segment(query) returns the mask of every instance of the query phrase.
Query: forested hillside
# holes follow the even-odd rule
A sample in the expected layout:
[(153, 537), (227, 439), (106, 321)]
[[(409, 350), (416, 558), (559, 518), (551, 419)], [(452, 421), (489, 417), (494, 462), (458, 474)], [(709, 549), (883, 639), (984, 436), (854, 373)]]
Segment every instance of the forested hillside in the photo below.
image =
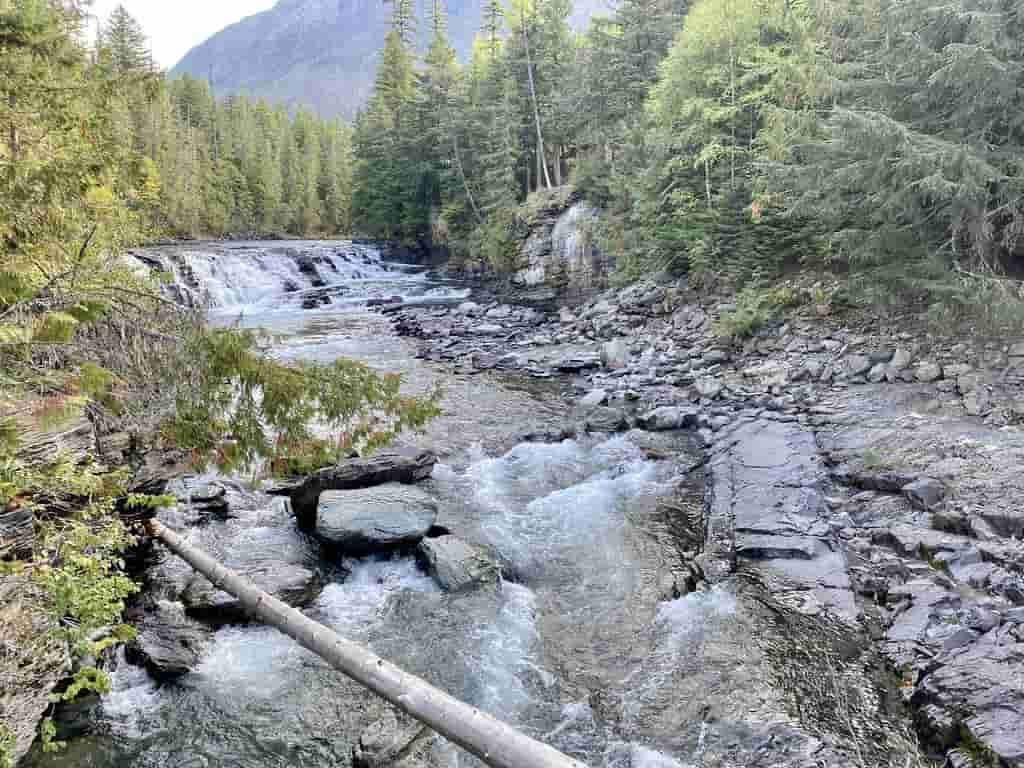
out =
[[(187, 77), (169, 80), (153, 69), (145, 31), (121, 6), (103, 23), (97, 48), (83, 53), (82, 69), (73, 75), (84, 118), (103, 121), (109, 138), (116, 183), (132, 190), (132, 211), (143, 218), (151, 235), (216, 237), (229, 233), (313, 235), (347, 232), (351, 184), (350, 129), (343, 121), (324, 121), (302, 108), (292, 116), (283, 108), (241, 97), (216, 101), (206, 81)], [(101, 93), (103, 104), (88, 100)], [(92, 114), (102, 108), (103, 116)]]
[(610, 18), (597, 18), (583, 35), (574, 35), (567, 22), (571, 6), (564, 0), (515, 0), (505, 7), (496, 0), (488, 5), (470, 63), (460, 68), (450, 45), (442, 3), (420, 23), (430, 26), (432, 43), (422, 62), (415, 55), (413, 5), (397, 1), (372, 99), (355, 123), (354, 227), (378, 237), (445, 239), (459, 257), (508, 267), (517, 221), (516, 207), (531, 191), (571, 181), (605, 212), (600, 243), (615, 255), (625, 279), (668, 268), (739, 288), (801, 266), (843, 276), (861, 298), (899, 302), (929, 300), (960, 313), (981, 311), (996, 323), (1007, 321), (1020, 285), (1003, 277), (1019, 276), (1024, 262), (1024, 146), (1024, 4), (1016, 0), (964, 0), (939, 6), (931, 2), (751, 2), (741, 0), (623, 0)]

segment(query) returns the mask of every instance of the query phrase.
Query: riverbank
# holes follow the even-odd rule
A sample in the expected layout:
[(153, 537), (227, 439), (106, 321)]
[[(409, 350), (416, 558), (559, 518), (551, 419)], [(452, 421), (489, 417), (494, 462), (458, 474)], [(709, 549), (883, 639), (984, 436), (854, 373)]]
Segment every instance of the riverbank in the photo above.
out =
[[(734, 305), (701, 298), (679, 284), (646, 283), (605, 294), (578, 308), (564, 309), (556, 317), (529, 307), (492, 304), (391, 312), (397, 333), (417, 338), (423, 358), (454, 365), (463, 372), (514, 371), (541, 378), (569, 376), (577, 393), (576, 420), (584, 429), (614, 431), (631, 428), (694, 430), (704, 446), (709, 479), (704, 515), (682, 525), (692, 589), (738, 580), (756, 593), (755, 602), (769, 605), (784, 629), (774, 637), (761, 626), (746, 639), (765, 653), (785, 692), (785, 708), (810, 755), (814, 739), (886, 762), (876, 746), (888, 744), (890, 760), (911, 747), (910, 731), (901, 732), (891, 700), (903, 700), (925, 749), (959, 767), (989, 753), (1006, 765), (1022, 765), (1024, 746), (1014, 725), (1024, 714), (1024, 693), (1018, 684), (1024, 664), (1024, 551), (1020, 543), (1024, 437), (1021, 433), (1024, 345), (1013, 341), (968, 342), (928, 338), (901, 331), (858, 331), (820, 317), (782, 320), (736, 345), (715, 332)], [(754, 707), (734, 725), (756, 731), (772, 718)]]

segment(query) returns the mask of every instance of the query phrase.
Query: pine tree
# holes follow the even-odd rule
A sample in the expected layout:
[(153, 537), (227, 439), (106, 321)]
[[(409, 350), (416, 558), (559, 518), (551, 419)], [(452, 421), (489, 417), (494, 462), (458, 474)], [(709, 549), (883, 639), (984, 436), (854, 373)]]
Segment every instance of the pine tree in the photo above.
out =
[(135, 73), (152, 70), (152, 56), (148, 46), (148, 40), (139, 22), (122, 5), (118, 4), (101, 30), (100, 46), (107, 51), (116, 70), (121, 73)]

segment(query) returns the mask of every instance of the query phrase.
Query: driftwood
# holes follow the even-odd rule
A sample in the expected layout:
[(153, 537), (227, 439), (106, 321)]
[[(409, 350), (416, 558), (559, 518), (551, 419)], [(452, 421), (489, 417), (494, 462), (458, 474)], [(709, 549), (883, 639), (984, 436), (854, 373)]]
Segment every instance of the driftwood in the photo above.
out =
[(367, 458), (350, 459), (333, 466), (321, 469), (295, 484), (282, 486), (272, 490), (272, 494), (289, 496), (296, 516), (301, 524), (309, 526), (315, 523), (318, 500), (321, 492), (329, 490), (350, 490), (367, 488), (391, 482), (410, 484), (429, 478), (437, 459), (431, 452), (412, 449), (407, 450), (383, 451)]
[(493, 768), (586, 768), (583, 764), (465, 703), (373, 654), (368, 649), (347, 640), (259, 589), (200, 550), (187, 543), (155, 519), (147, 524), (150, 533), (220, 589), (235, 596), (252, 616), (284, 633), (340, 671), (425, 725), (478, 757)]

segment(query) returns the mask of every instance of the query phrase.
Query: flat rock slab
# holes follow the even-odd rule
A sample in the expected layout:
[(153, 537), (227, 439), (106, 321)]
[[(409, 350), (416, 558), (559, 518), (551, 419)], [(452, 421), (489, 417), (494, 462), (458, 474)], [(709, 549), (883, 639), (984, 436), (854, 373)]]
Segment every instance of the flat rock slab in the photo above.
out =
[(198, 664), (211, 636), (209, 628), (187, 616), (183, 604), (160, 601), (146, 614), (137, 626), (138, 634), (130, 648), (131, 655), (145, 666), (154, 676), (165, 679), (181, 676), (193, 670)]
[(316, 516), (315, 535), (323, 541), (347, 554), (362, 554), (414, 545), (424, 538), (436, 521), (438, 512), (436, 503), (432, 496), (421, 489), (396, 482), (370, 488), (342, 491), (327, 491), (321, 494)]
[[(265, 561), (255, 566), (240, 570), (240, 574), (265, 592), (293, 607), (303, 607), (315, 600), (322, 590), (323, 584), (319, 574), (296, 564), (283, 562)], [(190, 580), (182, 593), (181, 600), (189, 615), (212, 624), (222, 624), (247, 621), (249, 617), (240, 602), (233, 596), (216, 588), (204, 577), (197, 575)]]
[(498, 583), (500, 572), (496, 561), (482, 549), (474, 546), (455, 536), (447, 535), (436, 538), (425, 539), (419, 544), (418, 553), (426, 565), (428, 570), (442, 589), (454, 592), (480, 585)]
[(289, 496), (295, 513), (301, 524), (312, 526), (317, 512), (318, 499), (324, 491), (364, 489), (388, 483), (412, 484), (430, 478), (437, 458), (432, 452), (415, 449), (403, 450), (383, 451), (366, 458), (351, 459), (334, 466), (321, 469), (297, 483), (272, 489), (272, 493)]
[(813, 432), (796, 423), (757, 419), (740, 425), (712, 447), (709, 476), (707, 544), (701, 565), (712, 581), (725, 576), (737, 567), (756, 568), (779, 593), (788, 592), (812, 612), (824, 608), (849, 619), (857, 613), (844, 555), (834, 542), (822, 489), (826, 475)]

